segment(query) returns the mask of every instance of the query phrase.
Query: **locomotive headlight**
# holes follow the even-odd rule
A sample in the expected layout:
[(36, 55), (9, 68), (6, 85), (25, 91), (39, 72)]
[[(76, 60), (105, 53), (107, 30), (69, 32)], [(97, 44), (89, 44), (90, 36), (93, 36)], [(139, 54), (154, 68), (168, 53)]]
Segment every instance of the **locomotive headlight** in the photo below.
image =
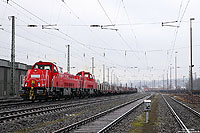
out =
[(25, 83), (25, 87), (27, 87), (28, 83), (26, 81)]
[(40, 82), (38, 82), (38, 87), (40, 87)]

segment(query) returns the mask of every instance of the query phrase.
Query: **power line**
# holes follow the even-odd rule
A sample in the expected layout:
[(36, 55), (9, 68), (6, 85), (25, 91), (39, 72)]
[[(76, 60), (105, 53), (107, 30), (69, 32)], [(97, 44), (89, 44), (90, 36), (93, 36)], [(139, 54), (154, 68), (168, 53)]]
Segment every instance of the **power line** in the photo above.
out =
[[(107, 13), (103, 6), (102, 5), (100, 1), (101, 0), (97, 0), (103, 11), (107, 17), (111, 24), (112, 25), (114, 25)], [(116, 32), (121, 39), (124, 43), (125, 44), (132, 50), (132, 49), (129, 45), (128, 43), (118, 31), (116, 31)], [(139, 57), (134, 53), (134, 54), (139, 61), (143, 64), (143, 63)]]
[[(72, 13), (80, 22), (84, 24), (85, 25), (81, 25), (82, 26), (87, 26), (87, 27), (92, 34), (93, 35), (94, 34), (90, 27), (90, 25), (86, 25), (84, 21), (74, 12), (72, 8), (70, 8), (70, 5), (69, 7), (65, 1), (62, 1), (63, 4), (64, 2), (64, 4)], [(102, 38), (98, 39), (100, 40), (104, 43), (108, 45), (109, 45), (109, 44), (105, 42)], [(87, 46), (92, 47), (90, 46), (94, 47), (91, 45), (89, 45), (85, 44), (85, 46)], [(64, 8), (66, 9), (65, 6)], [(79, 26), (80, 26), (80, 25), (79, 25)]]
[(183, 0), (181, 0), (180, 6), (179, 10), (178, 15), (178, 17), (177, 19), (178, 21), (180, 16), (183, 3)]
[(119, 13), (122, 1), (121, 3), (121, 0), (119, 2), (119, 6), (117, 12), (116, 17), (114, 21), (115, 21), (116, 24), (117, 20)]
[[(77, 39), (74, 38), (72, 38), (74, 37), (70, 38), (73, 42), (85, 44), (86, 43), (83, 43), (78, 40), (77, 40), (78, 42), (75, 41)], [(89, 48), (91, 47), (86, 44), (85, 47), (83, 44), (82, 47), (83, 45), (86, 49), (86, 47), (91, 49), (92, 53), (93, 51), (93, 49)], [(102, 57), (104, 56), (99, 56)], [(33, 18), (32, 20), (34, 20)], [(69, 36), (67, 37), (69, 38)], [(40, 21), (41, 21), (41, 20), (40, 19)], [(45, 22), (46, 22), (46, 21), (45, 20)], [(62, 31), (61, 30), (61, 32), (62, 32)], [(64, 32), (63, 31), (63, 33), (64, 33)], [(63, 36), (63, 38), (64, 38), (64, 37)], [(74, 39), (75, 39), (75, 40), (73, 40)], [(99, 53), (99, 52), (98, 51), (98, 53)], [(106, 60), (106, 57), (105, 58)]]
[(107, 17), (111, 24), (112, 25), (114, 25), (111, 20), (104, 8), (101, 3), (100, 0), (97, 0), (103, 11)]
[[(124, 3), (123, 0), (120, 1), (122, 1), (125, 12), (126, 15), (130, 26), (131, 32), (133, 35), (136, 41), (136, 43), (137, 43), (136, 36), (133, 30), (133, 27), (132, 27), (130, 18), (127, 11)], [(136, 45), (137, 45), (138, 44), (136, 44)]]
[(180, 25), (185, 14), (187, 9), (190, 2), (190, 0), (188, 0), (187, 4), (185, 8), (182, 16), (180, 20), (179, 25)]
[[(125, 13), (128, 20), (129, 26), (130, 26), (130, 30), (135, 40), (136, 48), (138, 46), (137, 42), (137, 38), (135, 32), (134, 34), (133, 28), (131, 24), (131, 21), (126, 8), (123, 0), (121, 0), (122, 2)], [(147, 67), (148, 69), (148, 63), (146, 55), (146, 51), (145, 54), (145, 59)]]
[[(56, 51), (64, 53), (65, 52), (54, 48), (52, 48), (52, 47), (45, 44), (43, 44), (39, 42), (33, 40), (25, 37), (21, 35), (17, 34), (16, 35), (16, 36), (24, 39), (37, 44), (51, 49)], [(8, 33), (12, 33), (10, 31), (4, 30), (2, 30)]]
[[(112, 21), (108, 15), (106, 11), (99, 0), (97, 0), (103, 11), (107, 17), (111, 24), (112, 25), (115, 27), (115, 26)], [(125, 44), (132, 50), (132, 49), (127, 42), (118, 31), (117, 29), (116, 32), (117, 34)], [(143, 64), (139, 57), (134, 53), (134, 54), (139, 61)]]
[(45, 21), (36, 15), (31, 12), (20, 5), (15, 2), (11, 0), (12, 4), (13, 3), (27, 12), (41, 21), (47, 24), (49, 23)]
[(186, 12), (188, 6), (190, 2), (190, 0), (188, 0), (185, 8), (181, 17), (179, 21), (178, 27), (176, 28), (174, 42), (173, 40), (173, 45), (172, 49), (173, 49), (171, 53), (170, 60), (169, 61), (168, 68), (167, 71), (169, 69), (171, 60), (172, 60), (172, 55), (173, 55), (176, 42), (179, 29), (180, 26), (183, 18)]
[[(80, 44), (86, 47), (87, 45), (88, 47), (88, 45), (81, 42), (71, 37), (70, 36), (71, 39)], [(74, 11), (70, 8), (69, 7), (65, 2), (64, 2), (67, 7), (72, 11), (73, 11), (73, 12), (75, 15)], [(81, 18), (76, 15), (75, 16), (79, 19)], [(90, 49), (91, 48), (87, 47), (88, 48)], [(107, 57), (106, 59), (108, 60)], [(90, 46), (92, 46), (91, 44)], [(108, 15), (108, 17), (109, 17), (109, 16)]]
[[(83, 46), (89, 49), (92, 51), (94, 51), (90, 49), (91, 48), (86, 47), (87, 46), (83, 43), (77, 40), (65, 33), (59, 30), (57, 31), (66, 36), (75, 42), (82, 45)], [(47, 24), (50, 24), (36, 15), (32, 13), (23, 7), (16, 3), (12, 1), (12, 2), (21, 8), (35, 17), (41, 21)], [(10, 4), (9, 3), (9, 5), (10, 5)], [(32, 19), (31, 18), (31, 20), (32, 20)]]
[[(116, 23), (113, 25), (118, 26), (132, 26), (135, 25), (133, 26), (140, 25), (159, 25), (163, 22), (143, 22), (139, 23)], [(89, 27), (92, 25), (90, 24), (81, 24), (83, 25), (79, 24), (80, 25), (76, 24), (71, 24), (73, 25), (59, 25), (60, 27), (65, 26), (76, 26)], [(182, 22), (186, 22), (188, 21), (184, 21)], [(110, 24), (106, 24), (104, 25), (108, 25)]]
[[(85, 47), (91, 50), (91, 51), (95, 51), (87, 47), (86, 46), (85, 44), (75, 39), (68, 35), (63, 32), (59, 31), (61, 33), (69, 38), (74, 41), (78, 43), (79, 44), (80, 44)], [(20, 35), (17, 35), (17, 36), (25, 39), (38, 44), (41, 45), (51, 48), (50, 46), (47, 46), (36, 41), (32, 40), (28, 38), (26, 38)], [(31, 17), (30, 20), (33, 20)], [(21, 5), (20, 8), (22, 7)], [(24, 9), (26, 8), (21, 8)], [(45, 22), (47, 21), (42, 21)], [(63, 50), (62, 52), (64, 53)], [(106, 59), (108, 60), (107, 57)], [(25, 11), (27, 11), (26, 9)], [(29, 11), (28, 13), (30, 13)], [(31, 14), (33, 14), (32, 12)], [(35, 14), (34, 16), (36, 16)], [(39, 18), (38, 16), (37, 18)], [(41, 18), (40, 20), (42, 20)], [(27, 16), (26, 15), (26, 17), (27, 17)], [(47, 22), (47, 24), (48, 24), (48, 23)], [(7, 32), (8, 32), (8, 31), (7, 30)], [(97, 53), (97, 52), (96, 51), (96, 53)], [(103, 56), (102, 55), (102, 57), (103, 57)], [(113, 65), (113, 64), (112, 63), (112, 65)], [(117, 65), (118, 65), (118, 64), (117, 63)], [(119, 66), (120, 66), (120, 65), (119, 64)]]
[[(56, 37), (64, 40), (65, 41), (70, 41), (65, 38), (60, 36), (59, 36), (46, 32), (45, 33)], [(25, 26), (26, 26), (28, 25), (29, 24), (24, 21), (20, 19), (17, 20), (19, 20), (26, 24)], [(83, 61), (79, 58), (77, 58), (81, 61)], [(40, 30), (42, 29), (39, 30), (44, 32), (44, 30)], [(40, 26), (42, 26), (41, 24)], [(73, 57), (75, 57), (74, 55)], [(80, 57), (82, 56), (78, 56)], [(77, 54), (76, 53), (76, 55), (77, 55)]]

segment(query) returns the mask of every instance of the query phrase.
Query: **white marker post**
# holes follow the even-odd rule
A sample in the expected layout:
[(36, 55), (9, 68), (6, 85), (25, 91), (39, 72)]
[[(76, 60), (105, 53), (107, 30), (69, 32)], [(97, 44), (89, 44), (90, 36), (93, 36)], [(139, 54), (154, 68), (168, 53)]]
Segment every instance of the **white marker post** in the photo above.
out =
[(146, 113), (146, 123), (150, 122), (149, 121), (149, 113), (151, 110), (151, 100), (144, 100), (144, 110)]

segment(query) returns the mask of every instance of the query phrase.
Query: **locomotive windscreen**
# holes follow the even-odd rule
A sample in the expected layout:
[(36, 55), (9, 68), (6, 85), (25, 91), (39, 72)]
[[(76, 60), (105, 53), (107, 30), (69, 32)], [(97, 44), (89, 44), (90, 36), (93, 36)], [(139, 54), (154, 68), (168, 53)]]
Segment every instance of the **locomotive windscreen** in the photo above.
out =
[(47, 70), (52, 70), (52, 65), (46, 65), (40, 64), (36, 64), (34, 67), (34, 69), (38, 69)]

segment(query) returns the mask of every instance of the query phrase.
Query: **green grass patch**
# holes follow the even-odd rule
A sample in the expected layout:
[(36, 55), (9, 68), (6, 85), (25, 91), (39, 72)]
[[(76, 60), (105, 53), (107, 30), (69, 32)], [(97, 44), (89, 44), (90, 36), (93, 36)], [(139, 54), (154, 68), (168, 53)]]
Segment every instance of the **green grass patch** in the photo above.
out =
[(131, 130), (130, 129), (130, 133), (142, 133), (143, 128), (145, 125), (145, 113), (144, 113), (140, 115), (139, 115), (136, 120), (132, 123), (130, 124), (133, 126)]
[(157, 94), (152, 98), (151, 99), (152, 101), (151, 106), (151, 110), (149, 114), (149, 118), (150, 122), (148, 123), (144, 122), (146, 121), (146, 114), (144, 111), (141, 115), (140, 114), (137, 118), (132, 124), (131, 122), (132, 127), (130, 131), (128, 132), (131, 133), (154, 133), (158, 132), (156, 128), (156, 127), (160, 125), (158, 115), (158, 96)]

